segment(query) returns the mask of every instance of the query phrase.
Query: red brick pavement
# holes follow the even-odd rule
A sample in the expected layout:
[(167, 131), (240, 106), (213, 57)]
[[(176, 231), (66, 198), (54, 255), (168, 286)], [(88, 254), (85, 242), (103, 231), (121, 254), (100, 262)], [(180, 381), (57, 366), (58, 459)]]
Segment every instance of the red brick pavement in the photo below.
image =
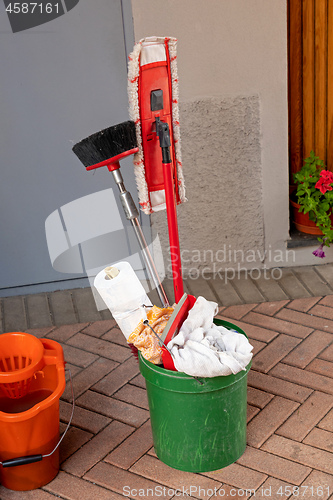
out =
[[(221, 317), (241, 326), (248, 335), (254, 346), (254, 359), (248, 378), (248, 410), (247, 447), (245, 453), (233, 464), (221, 470), (197, 474), (175, 470), (162, 463), (154, 454), (145, 386), (138, 364), (113, 320), (86, 323), (29, 331), (39, 337), (44, 336), (54, 339), (63, 346), (67, 363), (71, 367), (76, 398), (76, 408), (71, 428), (61, 445), (61, 462), (59, 474), (52, 482), (33, 492), (14, 492), (0, 486), (0, 500), (51, 500), (57, 498), (72, 500), (110, 500), (124, 498), (124, 494), (133, 498), (268, 498), (272, 499), (293, 498), (328, 499), (333, 493), (333, 296), (233, 306), (221, 309)], [(67, 388), (60, 402), (61, 431), (66, 427), (71, 411), (71, 391)]]

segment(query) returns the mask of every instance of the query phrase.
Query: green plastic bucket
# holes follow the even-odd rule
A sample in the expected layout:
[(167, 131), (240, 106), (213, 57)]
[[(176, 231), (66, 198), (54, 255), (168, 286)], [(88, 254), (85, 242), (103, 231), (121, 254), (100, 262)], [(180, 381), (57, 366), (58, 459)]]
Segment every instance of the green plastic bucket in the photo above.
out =
[[(192, 472), (205, 472), (220, 469), (229, 465), (237, 460), (245, 450), (246, 444), (247, 400), (247, 376), (251, 363), (242, 371), (235, 375), (199, 379), (200, 381), (183, 373), (167, 370), (145, 360), (139, 352), (140, 371), (146, 382), (153, 438), (155, 451), (159, 459), (166, 464), (176, 469)], [(239, 327), (228, 322), (215, 319), (214, 323), (239, 332), (246, 335)]]

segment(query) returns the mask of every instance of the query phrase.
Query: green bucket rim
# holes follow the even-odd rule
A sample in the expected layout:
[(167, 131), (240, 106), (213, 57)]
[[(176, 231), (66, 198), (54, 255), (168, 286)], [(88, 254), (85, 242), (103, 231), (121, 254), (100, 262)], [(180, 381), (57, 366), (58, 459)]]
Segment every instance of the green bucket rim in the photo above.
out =
[[(182, 372), (168, 370), (160, 366), (156, 365), (145, 359), (139, 350), (139, 359), (140, 371), (146, 381), (154, 385), (169, 391), (183, 393), (191, 393), (210, 392), (231, 386), (246, 376), (251, 367), (252, 360), (245, 369), (235, 375), (231, 374), (226, 376), (210, 377), (199, 377), (195, 378)], [(229, 329), (233, 329), (249, 338), (241, 328), (234, 324), (214, 317), (214, 324), (224, 326)]]

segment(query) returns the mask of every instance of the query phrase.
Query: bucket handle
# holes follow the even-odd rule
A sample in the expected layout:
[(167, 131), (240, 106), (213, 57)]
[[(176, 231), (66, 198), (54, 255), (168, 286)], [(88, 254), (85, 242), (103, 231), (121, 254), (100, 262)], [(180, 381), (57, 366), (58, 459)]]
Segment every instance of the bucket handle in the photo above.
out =
[(56, 446), (50, 453), (46, 454), (40, 454), (23, 456), (10, 459), (0, 462), (3, 468), (5, 468), (23, 465), (34, 463), (40, 461), (44, 458), (51, 456), (57, 449), (65, 436), (71, 424), (74, 412), (75, 406), (75, 399), (74, 394), (72, 377), (70, 369), (66, 369), (69, 373), (70, 382), (71, 386), (72, 400), (72, 410), (70, 418), (66, 428)]

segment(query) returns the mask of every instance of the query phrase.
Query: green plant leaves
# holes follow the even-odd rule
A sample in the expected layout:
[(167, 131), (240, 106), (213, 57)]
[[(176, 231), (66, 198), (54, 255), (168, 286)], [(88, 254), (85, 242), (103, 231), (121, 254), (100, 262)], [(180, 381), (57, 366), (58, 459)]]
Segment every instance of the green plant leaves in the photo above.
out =
[(328, 247), (333, 241), (333, 229), (331, 219), (333, 204), (333, 191), (327, 191), (323, 194), (319, 189), (315, 187), (319, 179), (322, 171), (327, 169), (323, 161), (311, 151), (309, 156), (304, 160), (304, 164), (301, 170), (294, 174), (294, 180), (297, 187), (296, 192), (297, 200), (300, 206), (299, 212), (309, 215), (309, 219), (316, 223), (323, 233), (323, 237), (317, 238)]

